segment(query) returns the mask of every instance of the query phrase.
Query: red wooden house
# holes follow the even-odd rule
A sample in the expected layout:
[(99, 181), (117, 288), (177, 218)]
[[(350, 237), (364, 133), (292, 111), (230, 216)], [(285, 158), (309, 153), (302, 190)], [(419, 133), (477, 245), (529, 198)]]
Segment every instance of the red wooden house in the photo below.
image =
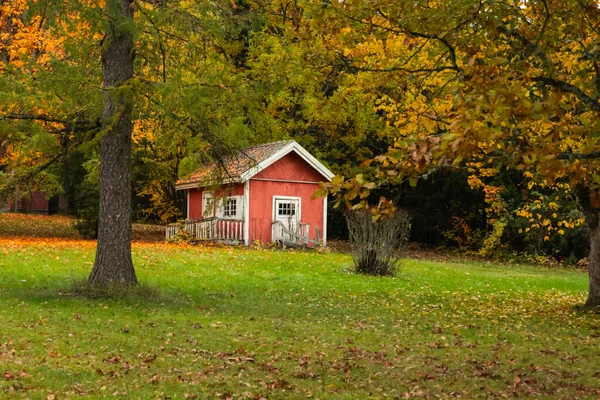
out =
[[(312, 199), (312, 195), (319, 187), (319, 182), (330, 181), (334, 174), (294, 140), (289, 140), (253, 146), (240, 151), (238, 155), (225, 160), (220, 169), (214, 163), (176, 183), (176, 189), (187, 191), (187, 220), (183, 226), (199, 240), (221, 240), (249, 245), (257, 241), (265, 243), (276, 241), (291, 244), (326, 245), (327, 198)], [(174, 224), (167, 227), (167, 239), (176, 233), (179, 226)]]

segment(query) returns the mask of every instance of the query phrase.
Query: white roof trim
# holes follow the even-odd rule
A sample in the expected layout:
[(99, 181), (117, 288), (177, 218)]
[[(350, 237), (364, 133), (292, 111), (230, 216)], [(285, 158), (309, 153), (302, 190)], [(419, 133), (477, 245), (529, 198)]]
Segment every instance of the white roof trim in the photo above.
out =
[(198, 183), (187, 183), (185, 184), (175, 185), (176, 190), (195, 189), (199, 187)]
[(287, 155), (293, 151), (329, 181), (334, 177), (333, 173), (321, 163), (305, 149), (295, 141), (293, 141), (254, 167), (251, 168), (239, 176), (242, 181), (246, 181), (265, 169), (275, 162)]
[[(213, 186), (207, 181), (208, 182), (198, 181), (200, 182), (184, 183), (175, 186), (176, 191), (177, 190), (194, 189), (198, 189)], [(220, 183), (220, 185), (234, 183), (241, 183), (244, 181), (234, 180), (230, 178), (227, 178)]]

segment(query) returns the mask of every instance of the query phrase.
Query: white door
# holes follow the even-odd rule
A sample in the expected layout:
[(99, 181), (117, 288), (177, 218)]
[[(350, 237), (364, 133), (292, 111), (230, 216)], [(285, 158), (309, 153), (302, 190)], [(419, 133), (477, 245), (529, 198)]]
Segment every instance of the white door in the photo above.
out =
[(301, 218), (300, 198), (294, 197), (274, 197), (274, 202), (273, 206), (274, 212), (274, 221), (279, 221), (283, 223), (286, 228), (293, 232), (296, 232)]

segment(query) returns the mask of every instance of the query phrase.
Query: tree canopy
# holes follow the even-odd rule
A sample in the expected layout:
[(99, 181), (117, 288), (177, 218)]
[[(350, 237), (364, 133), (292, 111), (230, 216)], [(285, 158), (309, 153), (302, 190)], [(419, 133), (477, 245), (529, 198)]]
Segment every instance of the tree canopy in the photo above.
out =
[[(124, 110), (131, 122), (135, 205), (139, 215), (153, 215), (165, 221), (177, 215), (173, 185), (178, 176), (243, 145), (294, 137), (339, 174), (320, 194), (332, 192), (355, 208), (373, 206), (375, 219), (393, 213), (406, 182), (413, 186), (426, 179), (466, 179), (470, 190), (480, 192), (470, 216), (454, 205), (453, 228), (442, 233), (461, 246), (478, 241), (483, 253), (494, 252), (510, 232), (538, 249), (560, 240), (585, 224), (590, 228), (590, 305), (600, 304), (600, 183), (598, 134), (600, 106), (600, 7), (596, 0), (425, 1), (387, 0), (328, 2), (272, 0), (196, 2), (132, 1), (132, 15), (118, 24), (110, 15), (111, 0), (104, 3), (39, 0), (32, 2), (18, 1), (3, 4), (0, 21), (1, 95), (0, 136), (0, 193), (13, 193), (26, 182), (36, 182), (50, 193), (63, 191), (69, 172), (53, 165), (68, 165), (68, 154), (82, 152), (88, 176), (98, 175), (99, 146)], [(115, 88), (108, 91), (106, 65), (112, 38), (131, 37), (132, 74)], [(108, 94), (121, 96), (122, 108), (108, 118)], [(469, 237), (473, 220), (485, 219), (483, 235)]]
[[(331, 46), (345, 65), (369, 82), (378, 82), (370, 92), (387, 126), (394, 128), (396, 141), (388, 151), (374, 159), (378, 184), (406, 178), (416, 185), (418, 178), (435, 168), (466, 168), (470, 173), (470, 186), (485, 188), (491, 205), (502, 189), (485, 185), (494, 177), (506, 170), (521, 171), (531, 182), (528, 186), (540, 185), (564, 192), (576, 189), (593, 233), (597, 226), (599, 201), (598, 148), (600, 81), (598, 50), (600, 21), (600, 10), (596, 1), (540, 1), (476, 2), (468, 1), (419, 3), (395, 1), (333, 3), (317, 11), (321, 19), (321, 36), (330, 39)], [(346, 189), (345, 198), (352, 201), (358, 194), (364, 199), (373, 185), (359, 176), (346, 182), (341, 179), (333, 183), (334, 189)], [(600, 302), (597, 259), (597, 238), (592, 234), (590, 260), (590, 305)], [(566, 227), (575, 221), (561, 221)]]

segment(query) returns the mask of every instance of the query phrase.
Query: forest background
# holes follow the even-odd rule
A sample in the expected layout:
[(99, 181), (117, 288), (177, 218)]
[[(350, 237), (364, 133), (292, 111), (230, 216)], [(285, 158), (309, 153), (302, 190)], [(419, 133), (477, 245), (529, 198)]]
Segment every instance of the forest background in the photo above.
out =
[[(419, 2), (375, 0), (338, 2), (264, 1), (208, 1), (132, 1), (134, 23), (124, 28), (135, 38), (134, 77), (125, 88), (134, 102), (132, 159), (134, 220), (165, 223), (181, 218), (182, 200), (174, 190), (174, 181), (213, 160), (220, 160), (246, 145), (294, 138), (339, 176), (326, 190), (339, 194), (331, 197), (329, 236), (344, 238), (343, 207), (333, 207), (337, 202), (371, 204), (382, 214), (390, 210), (382, 196), (410, 212), (412, 219), (411, 242), (453, 248), (502, 259), (554, 260), (574, 264), (585, 257), (590, 248), (587, 239), (598, 201), (597, 148), (600, 84), (599, 13), (596, 1), (491, 1)], [(33, 1), (17, 0), (2, 3), (0, 20), (0, 200), (17, 199), (37, 189), (59, 197), (59, 212), (83, 218), (82, 230), (93, 237), (98, 212), (99, 142), (105, 133), (102, 122), (102, 66), (99, 61), (105, 44), (106, 20), (102, 1)]]

